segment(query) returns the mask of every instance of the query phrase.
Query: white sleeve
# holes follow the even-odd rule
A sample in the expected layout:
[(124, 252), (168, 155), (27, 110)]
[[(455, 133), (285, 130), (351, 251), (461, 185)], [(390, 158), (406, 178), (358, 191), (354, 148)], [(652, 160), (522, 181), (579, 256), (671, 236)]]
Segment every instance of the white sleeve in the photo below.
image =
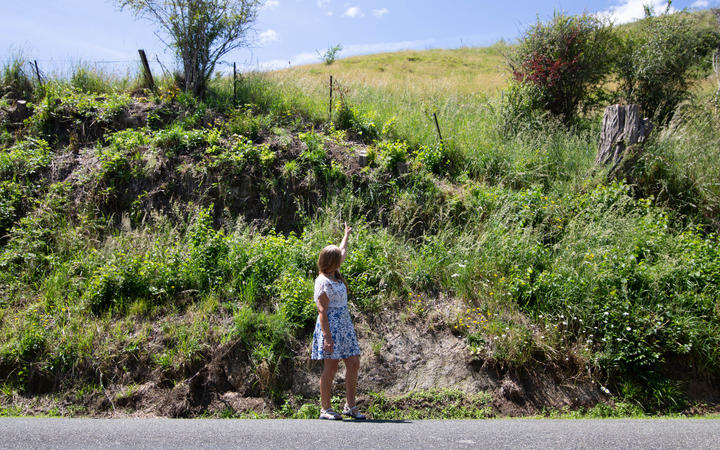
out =
[(316, 303), (318, 302), (319, 298), (319, 297), (323, 292), (327, 292), (327, 284), (326, 280), (322, 277), (318, 276), (315, 281), (314, 294), (314, 299)]

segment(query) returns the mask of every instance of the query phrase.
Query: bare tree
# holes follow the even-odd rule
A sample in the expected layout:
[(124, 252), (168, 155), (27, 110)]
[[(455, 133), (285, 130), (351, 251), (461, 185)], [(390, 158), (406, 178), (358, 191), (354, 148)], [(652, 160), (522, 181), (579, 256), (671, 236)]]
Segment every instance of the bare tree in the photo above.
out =
[(248, 35), (256, 20), (258, 10), (263, 0), (114, 0), (121, 9), (129, 9), (139, 16), (157, 24), (161, 33), (167, 35), (167, 39), (160, 38), (167, 46), (173, 49), (183, 66), (186, 90), (200, 97), (204, 96), (208, 81), (221, 57), (234, 49), (249, 45)]

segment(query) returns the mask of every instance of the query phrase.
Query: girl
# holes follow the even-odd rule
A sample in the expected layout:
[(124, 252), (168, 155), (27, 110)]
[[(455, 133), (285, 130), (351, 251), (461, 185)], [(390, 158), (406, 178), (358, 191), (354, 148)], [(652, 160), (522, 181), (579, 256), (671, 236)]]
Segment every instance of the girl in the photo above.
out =
[(347, 255), (347, 244), (351, 229), (346, 223), (344, 237), (339, 247), (331, 244), (321, 251), (317, 262), (319, 274), (315, 282), (314, 297), (319, 312), (312, 345), (312, 360), (324, 360), (324, 369), (320, 380), (321, 408), (320, 419), (342, 420), (342, 416), (331, 409), (331, 391), (334, 378), (341, 358), (344, 362), (346, 369), (346, 402), (343, 409), (343, 415), (358, 419), (365, 419), (365, 416), (359, 413), (355, 401), (356, 388), (360, 361), (360, 349), (347, 305), (347, 283), (338, 270)]

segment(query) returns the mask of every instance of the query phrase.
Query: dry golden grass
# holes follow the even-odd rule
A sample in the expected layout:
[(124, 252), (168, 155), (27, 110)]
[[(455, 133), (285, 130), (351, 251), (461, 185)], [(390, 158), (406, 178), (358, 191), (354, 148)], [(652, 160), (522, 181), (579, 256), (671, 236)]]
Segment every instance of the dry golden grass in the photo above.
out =
[(482, 93), (494, 94), (504, 87), (508, 79), (508, 72), (504, 65), (503, 53), (508, 47), (501, 42), (490, 47), (483, 48), (437, 49), (421, 51), (405, 51), (352, 57), (339, 60), (332, 65), (318, 64), (300, 66), (271, 73), (270, 77), (283, 81), (292, 80), (301, 85), (311, 87), (327, 86), (329, 76), (333, 75), (340, 84), (357, 85), (387, 89), (394, 93), (405, 92), (420, 96), (441, 94), (462, 95)]

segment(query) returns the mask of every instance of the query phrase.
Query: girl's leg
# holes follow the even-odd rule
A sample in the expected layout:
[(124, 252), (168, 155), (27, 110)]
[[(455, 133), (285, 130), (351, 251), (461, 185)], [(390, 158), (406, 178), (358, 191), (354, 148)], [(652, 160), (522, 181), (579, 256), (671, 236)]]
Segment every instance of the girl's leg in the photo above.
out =
[(346, 386), (346, 401), (349, 407), (355, 406), (356, 400), (356, 391), (360, 361), (359, 355), (357, 355), (344, 359), (346, 370), (345, 382)]
[(333, 381), (338, 368), (339, 360), (329, 359), (325, 359), (323, 372), (320, 381), (321, 407), (326, 410), (331, 408), (331, 393)]

